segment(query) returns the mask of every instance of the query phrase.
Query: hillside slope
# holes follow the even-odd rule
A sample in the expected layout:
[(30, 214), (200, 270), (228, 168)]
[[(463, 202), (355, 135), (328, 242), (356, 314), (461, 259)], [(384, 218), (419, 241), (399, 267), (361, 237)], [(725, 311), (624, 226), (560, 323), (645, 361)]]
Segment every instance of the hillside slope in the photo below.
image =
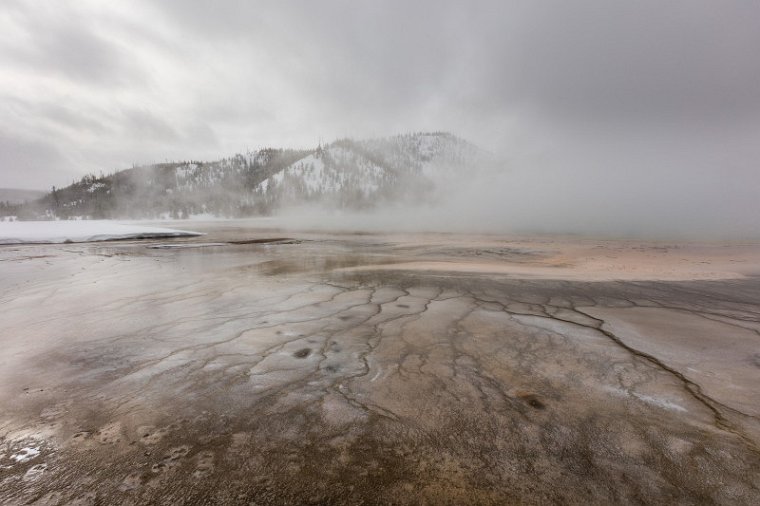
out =
[(331, 207), (361, 209), (393, 202), (425, 199), (435, 187), (437, 180), (477, 168), (488, 158), (487, 154), (470, 143), (450, 134), (437, 132), (400, 135), (392, 137), (359, 141), (344, 139), (310, 150), (265, 149), (212, 162), (187, 161), (132, 168), (104, 176), (89, 175), (67, 187), (52, 191), (33, 204), (8, 206), (0, 212), (23, 219), (56, 218), (183, 218), (199, 214), (232, 217), (270, 214), (285, 206), (317, 202)]

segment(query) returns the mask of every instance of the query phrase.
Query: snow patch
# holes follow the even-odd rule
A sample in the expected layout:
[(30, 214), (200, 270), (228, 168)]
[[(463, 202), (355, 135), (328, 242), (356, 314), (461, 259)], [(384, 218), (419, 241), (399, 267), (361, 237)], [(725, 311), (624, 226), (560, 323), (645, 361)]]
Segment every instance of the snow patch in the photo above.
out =
[(83, 220), (79, 221), (26, 221), (0, 222), (0, 244), (49, 243), (82, 242), (115, 240), (124, 239), (143, 239), (167, 237), (186, 237), (204, 235), (200, 233), (166, 228), (122, 224), (106, 220)]
[(682, 406), (669, 400), (636, 392), (609, 386), (604, 386), (604, 390), (618, 396), (624, 397), (631, 396), (645, 403), (665, 409), (673, 411), (683, 412), (687, 412), (688, 410)]
[(99, 189), (107, 187), (106, 186), (106, 184), (98, 182), (91, 184), (91, 186), (86, 190), (90, 193), (93, 193)]
[(41, 453), (40, 452), (39, 448), (33, 447), (26, 447), (21, 449), (10, 457), (17, 463), (24, 463), (32, 459)]

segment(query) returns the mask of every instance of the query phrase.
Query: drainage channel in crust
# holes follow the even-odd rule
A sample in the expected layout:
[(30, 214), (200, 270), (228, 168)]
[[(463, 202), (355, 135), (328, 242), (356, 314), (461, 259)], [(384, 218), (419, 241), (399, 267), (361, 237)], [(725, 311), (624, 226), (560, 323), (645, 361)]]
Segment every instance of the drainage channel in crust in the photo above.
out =
[(196, 243), (191, 242), (181, 243), (169, 243), (149, 245), (147, 248), (152, 249), (178, 249), (191, 248), (214, 247), (218, 247), (232, 245), (263, 244), (299, 244), (303, 241), (290, 238), (264, 238), (262, 239), (257, 239), (241, 240), (222, 242)]

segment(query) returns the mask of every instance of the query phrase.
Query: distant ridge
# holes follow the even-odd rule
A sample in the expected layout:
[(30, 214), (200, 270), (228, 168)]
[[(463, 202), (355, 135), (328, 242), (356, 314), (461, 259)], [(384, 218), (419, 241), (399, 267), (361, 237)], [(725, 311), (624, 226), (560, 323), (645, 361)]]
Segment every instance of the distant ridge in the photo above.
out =
[(14, 216), (19, 219), (86, 218), (184, 218), (200, 215), (234, 217), (272, 214), (283, 207), (305, 203), (316, 203), (337, 208), (364, 209), (401, 201), (423, 199), (430, 194), (439, 178), (471, 170), (488, 159), (488, 154), (466, 140), (445, 132), (421, 132), (367, 140), (340, 139), (311, 150), (276, 149), (268, 148), (211, 162), (188, 161), (157, 164), (118, 171), (104, 176), (88, 175), (69, 186), (42, 195), (35, 203), (0, 207), (0, 216)]

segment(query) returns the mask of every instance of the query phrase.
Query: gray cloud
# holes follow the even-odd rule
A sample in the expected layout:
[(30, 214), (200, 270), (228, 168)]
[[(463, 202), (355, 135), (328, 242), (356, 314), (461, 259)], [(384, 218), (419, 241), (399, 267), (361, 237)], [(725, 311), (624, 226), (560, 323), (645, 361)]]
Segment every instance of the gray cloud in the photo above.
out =
[(123, 123), (123, 135), (131, 136), (143, 141), (173, 142), (178, 140), (178, 134), (172, 126), (166, 121), (147, 109), (143, 108), (133, 108), (122, 111)]
[[(584, 1), (580, 2), (556, 2), (551, 8), (534, 14), (528, 26), (540, 25), (543, 29), (525, 37), (530, 49), (520, 56), (522, 71), (514, 76), (515, 90), (551, 115), (563, 112), (571, 117), (596, 118), (607, 121), (620, 122), (733, 121), (743, 116), (756, 116), (760, 107), (760, 61), (753, 56), (760, 45), (760, 32), (753, 21), (760, 12), (758, 5), (748, 2), (639, 2), (605, 3)], [(512, 78), (511, 72), (504, 80)]]
[(98, 33), (99, 26), (91, 19), (74, 10), (66, 10), (54, 5), (49, 8), (24, 2), (8, 5), (5, 13), (8, 21), (13, 24), (18, 36), (15, 40), (6, 40), (2, 57), (7, 63), (42, 77), (56, 77), (92, 85), (111, 86), (135, 84), (145, 78), (139, 66), (130, 64), (126, 52), (115, 43)]
[(9, 182), (18, 181), (23, 187), (41, 189), (48, 189), (50, 184), (43, 172), (39, 170), (39, 164), (45, 164), (51, 166), (55, 166), (65, 159), (65, 155), (49, 144), (38, 141), (20, 138), (12, 133), (0, 129), (0, 153), (2, 153), (2, 164), (3, 174)]
[[(91, 171), (117, 169), (136, 163), (182, 158), (214, 158), (265, 145), (311, 146), (320, 138), (382, 135), (422, 129), (447, 129), (508, 157), (510, 176), (551, 196), (554, 205), (541, 214), (573, 216), (592, 205), (620, 209), (615, 219), (624, 220), (638, 208), (683, 223), (691, 213), (719, 223), (742, 213), (757, 216), (758, 207), (745, 189), (759, 186), (756, 165), (760, 135), (760, 54), (760, 4), (747, 0), (690, 0), (611, 2), (605, 0), (421, 1), (179, 1), (153, 2), (144, 0), (127, 3), (5, 2), (0, 9), (2, 79), (0, 83), (0, 128), (4, 133), (0, 162), (0, 186), (47, 187)], [(720, 213), (706, 213), (705, 201)], [(12, 170), (23, 159), (24, 173)], [(527, 214), (527, 204), (512, 213)]]

